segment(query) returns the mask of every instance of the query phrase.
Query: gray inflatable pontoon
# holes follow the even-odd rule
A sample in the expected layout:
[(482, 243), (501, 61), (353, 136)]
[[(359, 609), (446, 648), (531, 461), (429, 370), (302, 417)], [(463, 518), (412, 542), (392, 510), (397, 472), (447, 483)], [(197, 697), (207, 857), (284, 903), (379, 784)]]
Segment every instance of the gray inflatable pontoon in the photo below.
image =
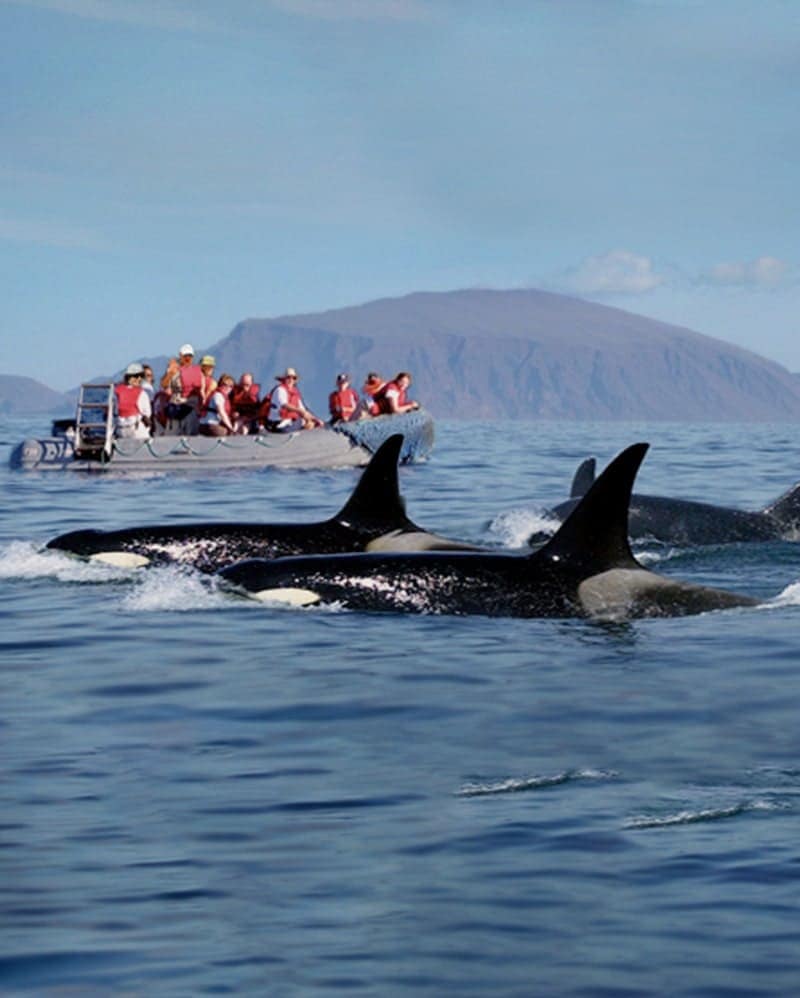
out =
[(83, 451), (76, 446), (77, 435), (70, 426), (48, 438), (25, 440), (13, 449), (10, 459), (11, 467), (39, 471), (160, 471), (271, 467), (308, 469), (358, 466), (367, 464), (372, 454), (392, 434), (401, 433), (405, 436), (400, 461), (407, 462), (423, 458), (430, 452), (433, 442), (433, 420), (426, 412), (419, 410), (401, 415), (383, 416), (293, 433), (264, 433), (260, 435), (214, 438), (202, 436), (157, 436), (148, 440), (112, 439), (103, 446)]

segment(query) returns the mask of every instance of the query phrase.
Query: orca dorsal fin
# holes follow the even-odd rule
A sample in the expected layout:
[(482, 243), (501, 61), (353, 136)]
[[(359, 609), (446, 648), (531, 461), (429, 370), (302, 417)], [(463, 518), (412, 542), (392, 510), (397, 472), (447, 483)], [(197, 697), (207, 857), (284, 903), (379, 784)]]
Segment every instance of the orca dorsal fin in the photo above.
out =
[(638, 565), (631, 551), (628, 536), (628, 512), (634, 481), (640, 465), (649, 447), (648, 443), (637, 443), (626, 448), (606, 467), (553, 537), (544, 547), (530, 556), (581, 564), (589, 575), (613, 568)]
[(595, 480), (596, 476), (596, 461), (593, 456), (584, 460), (578, 467), (573, 478), (570, 493), (570, 498), (578, 498), (584, 496)]
[(406, 516), (405, 503), (399, 491), (398, 463), (404, 438), (402, 434), (393, 434), (376, 450), (349, 499), (332, 520), (355, 526), (360, 524), (381, 525), (389, 529), (419, 530)]
[(767, 515), (773, 517), (786, 530), (796, 531), (800, 526), (800, 484), (799, 482), (762, 510)]

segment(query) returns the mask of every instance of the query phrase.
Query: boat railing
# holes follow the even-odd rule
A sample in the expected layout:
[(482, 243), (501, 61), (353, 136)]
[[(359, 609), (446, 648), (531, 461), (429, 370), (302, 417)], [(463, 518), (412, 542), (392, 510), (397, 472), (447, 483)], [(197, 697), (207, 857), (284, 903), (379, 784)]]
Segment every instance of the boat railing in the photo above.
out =
[(114, 385), (110, 383), (86, 383), (81, 385), (76, 409), (75, 432), (75, 457), (105, 460), (110, 458), (113, 445), (114, 423)]

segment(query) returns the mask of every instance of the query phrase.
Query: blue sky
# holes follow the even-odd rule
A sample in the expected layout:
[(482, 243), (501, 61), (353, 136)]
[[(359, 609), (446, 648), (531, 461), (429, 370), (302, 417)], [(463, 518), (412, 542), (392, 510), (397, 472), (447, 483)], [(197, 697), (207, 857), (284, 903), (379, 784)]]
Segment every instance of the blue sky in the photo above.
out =
[(1, 372), (31, 375), (59, 389), (143, 355), (172, 352), (187, 338), (200, 349), (227, 334), (239, 319), (326, 309), (419, 290), (539, 287), (602, 301), (734, 342), (800, 372), (800, 2), (796, 0), (190, 0), (0, 0), (0, 281)]

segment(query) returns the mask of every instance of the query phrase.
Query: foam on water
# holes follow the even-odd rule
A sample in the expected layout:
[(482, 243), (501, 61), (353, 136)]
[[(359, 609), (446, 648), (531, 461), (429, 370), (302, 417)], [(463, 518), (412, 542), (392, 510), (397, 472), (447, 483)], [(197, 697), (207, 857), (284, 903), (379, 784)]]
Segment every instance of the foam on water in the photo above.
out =
[(795, 606), (800, 605), (800, 581), (790, 584), (780, 593), (768, 602), (762, 605), (762, 607), (769, 608), (774, 607)]
[(540, 790), (580, 780), (600, 780), (613, 779), (617, 774), (612, 771), (607, 771), (588, 769), (579, 770), (568, 770), (549, 776), (537, 776), (526, 778), (511, 778), (495, 782), (466, 784), (457, 791), (456, 796), (464, 797), (487, 796)]
[(710, 822), (732, 818), (755, 811), (772, 811), (785, 810), (787, 805), (763, 799), (755, 799), (724, 806), (713, 806), (695, 809), (689, 808), (663, 815), (643, 815), (632, 817), (625, 821), (624, 827), (630, 829), (651, 829)]
[(155, 611), (184, 612), (208, 609), (222, 609), (226, 607), (248, 605), (245, 601), (234, 600), (231, 595), (218, 587), (217, 580), (181, 566), (170, 565), (151, 569), (138, 575), (135, 586), (122, 598), (122, 609), (135, 612), (151, 612)]
[(0, 579), (23, 579), (52, 578), (62, 582), (87, 583), (104, 583), (131, 579), (135, 570), (118, 565), (114, 566), (96, 561), (91, 562), (78, 559), (62, 552), (42, 548), (32, 543), (23, 541), (15, 541), (0, 546)]

